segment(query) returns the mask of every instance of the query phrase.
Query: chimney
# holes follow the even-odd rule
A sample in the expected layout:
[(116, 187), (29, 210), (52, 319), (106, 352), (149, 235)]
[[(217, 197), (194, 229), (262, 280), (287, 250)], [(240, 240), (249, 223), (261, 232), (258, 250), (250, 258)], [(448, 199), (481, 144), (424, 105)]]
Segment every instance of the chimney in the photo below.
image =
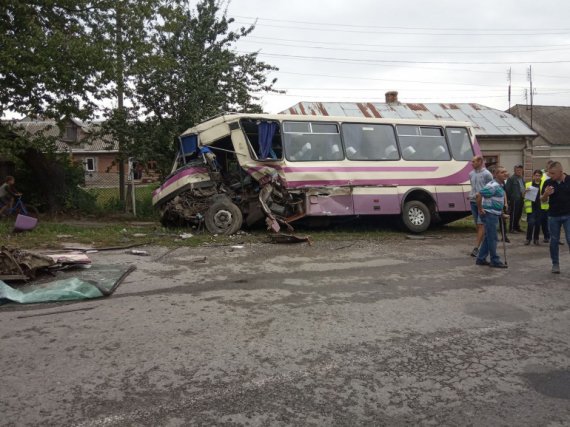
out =
[(396, 91), (389, 91), (385, 93), (386, 104), (387, 103), (398, 103), (398, 92)]

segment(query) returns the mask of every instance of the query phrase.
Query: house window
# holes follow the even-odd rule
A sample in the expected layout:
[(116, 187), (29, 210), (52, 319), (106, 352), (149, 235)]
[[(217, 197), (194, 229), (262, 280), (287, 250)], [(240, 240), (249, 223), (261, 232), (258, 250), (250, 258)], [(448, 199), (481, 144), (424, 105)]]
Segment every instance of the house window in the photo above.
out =
[(95, 159), (93, 158), (85, 158), (84, 162), (85, 168), (86, 171), (91, 172), (95, 171)]
[(492, 167), (499, 165), (500, 165), (500, 156), (498, 155), (493, 155), (483, 155), (484, 161), (485, 161), (485, 165), (487, 168)]
[(65, 136), (65, 140), (67, 141), (76, 142), (77, 140), (77, 127), (75, 126), (67, 126), (66, 129)]

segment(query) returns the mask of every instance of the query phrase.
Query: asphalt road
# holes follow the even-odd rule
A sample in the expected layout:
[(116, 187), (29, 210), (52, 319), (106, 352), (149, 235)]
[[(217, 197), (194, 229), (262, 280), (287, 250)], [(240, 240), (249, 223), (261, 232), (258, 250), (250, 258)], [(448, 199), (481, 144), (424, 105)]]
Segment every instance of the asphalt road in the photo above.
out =
[(151, 246), (149, 258), (108, 251), (91, 255), (94, 262), (138, 267), (110, 298), (70, 304), (10, 305), (0, 306), (0, 425), (151, 426), (216, 425), (383, 425), (570, 426), (570, 257), (566, 245), (562, 250), (562, 275), (551, 275), (547, 248), (509, 244), (508, 271), (476, 266), (468, 254), (472, 246), (471, 235), (448, 236), (442, 239), (408, 240), (403, 236), (386, 241), (317, 242), (314, 246), (254, 244), (241, 248), (221, 247), (168, 249)]

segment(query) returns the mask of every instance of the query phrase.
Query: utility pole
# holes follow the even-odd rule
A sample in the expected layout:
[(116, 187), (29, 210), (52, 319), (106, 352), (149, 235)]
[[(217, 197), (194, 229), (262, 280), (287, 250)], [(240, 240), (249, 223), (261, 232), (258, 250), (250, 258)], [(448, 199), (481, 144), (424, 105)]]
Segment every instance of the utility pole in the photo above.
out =
[[(121, 2), (118, 2), (115, 7), (116, 23), (115, 44), (116, 60), (117, 74), (116, 72), (117, 95), (117, 101), (118, 111), (121, 117), (124, 118), (124, 91), (125, 87), (124, 82), (124, 63), (123, 40), (123, 23), (122, 6)], [(121, 129), (118, 135), (119, 157), (118, 162), (119, 184), (119, 199), (126, 205), (125, 182), (124, 139), (124, 129)]]
[(530, 126), (532, 130), (533, 128), (533, 98), (534, 92), (533, 92), (532, 71), (532, 66), (529, 66), (528, 70), (527, 71), (527, 77), (529, 81), (530, 85), (529, 97), (530, 99)]
[(508, 107), (510, 113), (511, 107), (511, 88), (512, 74), (512, 70), (510, 66), (507, 72), (508, 88)]

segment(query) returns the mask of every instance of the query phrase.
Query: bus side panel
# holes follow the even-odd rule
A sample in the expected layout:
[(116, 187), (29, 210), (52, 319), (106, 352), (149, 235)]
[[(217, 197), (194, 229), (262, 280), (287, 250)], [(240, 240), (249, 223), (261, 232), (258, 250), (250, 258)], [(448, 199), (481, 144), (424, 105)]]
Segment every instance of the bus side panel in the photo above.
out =
[(436, 194), (438, 209), (439, 212), (450, 212), (448, 211), (458, 212), (470, 210), (470, 207), (466, 203), (466, 196), (464, 192), (464, 186), (460, 185), (450, 185), (446, 186), (436, 186)]
[(311, 190), (306, 193), (306, 216), (335, 216), (354, 215), (353, 197), (352, 196), (350, 187), (344, 187), (342, 188), (324, 188)]
[(354, 213), (357, 215), (374, 215), (397, 214), (401, 213), (400, 200), (397, 187), (353, 187)]

